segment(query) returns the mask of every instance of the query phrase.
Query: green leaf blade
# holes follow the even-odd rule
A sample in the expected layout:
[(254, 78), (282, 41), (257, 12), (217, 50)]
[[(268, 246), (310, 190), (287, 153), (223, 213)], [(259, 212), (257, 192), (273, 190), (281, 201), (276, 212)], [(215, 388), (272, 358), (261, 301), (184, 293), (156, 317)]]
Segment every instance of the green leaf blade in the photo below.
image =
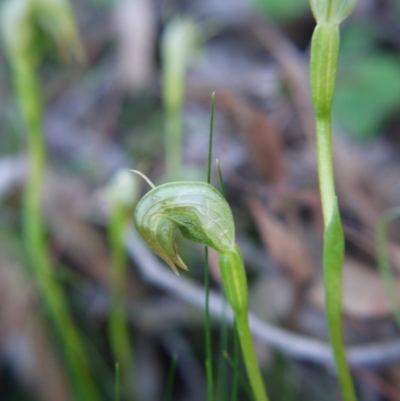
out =
[(323, 262), (324, 266), (324, 276), (325, 298), (329, 335), (332, 346), (341, 388), (343, 396), (345, 401), (356, 401), (356, 396), (349, 369), (346, 357), (343, 339), (341, 314), (342, 302), (342, 276), (344, 257), (344, 236), (338, 206), (336, 201), (333, 208), (331, 218), (325, 230), (324, 237)]

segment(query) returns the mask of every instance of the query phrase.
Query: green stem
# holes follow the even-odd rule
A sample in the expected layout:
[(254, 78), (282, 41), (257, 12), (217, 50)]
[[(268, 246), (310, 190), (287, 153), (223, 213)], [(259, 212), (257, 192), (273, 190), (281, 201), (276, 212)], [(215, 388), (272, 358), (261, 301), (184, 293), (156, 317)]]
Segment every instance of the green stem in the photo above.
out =
[(126, 210), (123, 206), (116, 204), (113, 209), (110, 220), (109, 229), (109, 238), (111, 246), (111, 307), (109, 324), (108, 329), (111, 345), (115, 361), (119, 364), (122, 375), (122, 380), (125, 386), (133, 387), (131, 380), (134, 366), (132, 357), (133, 353), (131, 345), (129, 330), (127, 325), (125, 300), (126, 296), (127, 271), (126, 273), (127, 259), (123, 244), (123, 240), (127, 222), (127, 215)]
[(226, 295), (229, 302), (234, 312), (236, 327), (241, 347), (246, 369), (254, 397), (256, 401), (268, 401), (268, 397), (266, 392), (257, 358), (248, 320), (248, 291), (246, 274), (243, 259), (239, 247), (235, 244), (231, 251), (220, 253), (219, 258), (219, 265)]
[[(228, 383), (227, 374), (227, 362), (225, 357), (223, 356), (226, 351), (227, 353), (228, 345), (228, 328), (226, 318), (227, 306), (227, 302), (223, 301), (222, 314), (220, 322), (219, 333), (220, 338), (219, 342), (218, 351), (219, 354), (217, 372), (216, 395), (216, 400), (222, 400), (226, 399), (226, 395), (228, 392), (228, 385), (230, 389), (231, 383)], [(224, 300), (225, 297), (223, 292), (223, 288), (221, 288), (221, 296)]]
[(45, 149), (41, 121), (40, 93), (37, 79), (32, 72), (33, 66), (22, 64), (15, 66), (14, 76), (16, 88), (28, 129), (29, 157), (29, 170), (24, 202), (24, 232), (27, 250), (33, 269), (34, 277), (40, 291), (43, 302), (50, 315), (62, 344), (74, 383), (78, 400), (99, 400), (96, 388), (90, 374), (83, 347), (68, 307), (62, 288), (54, 277), (53, 267), (47, 253), (45, 233), (41, 210), (41, 202), (42, 184), (44, 175), (45, 155)]
[(117, 362), (115, 365), (115, 380), (114, 397), (114, 401), (120, 401), (120, 372), (119, 365)]
[(325, 229), (324, 236), (324, 247), (323, 254), (324, 276), (325, 298), (329, 336), (332, 347), (341, 389), (345, 401), (356, 401), (356, 395), (349, 368), (346, 357), (342, 331), (341, 307), (342, 303), (342, 275), (344, 255), (344, 236), (337, 204), (335, 202), (331, 220)]
[(239, 370), (239, 347), (237, 329), (233, 336), (233, 374), (232, 391), (232, 395), (231, 400), (233, 401), (237, 401), (238, 397), (238, 392)]
[(235, 317), (236, 327), (238, 334), (242, 351), (244, 361), (247, 373), (254, 396), (256, 401), (268, 401), (268, 397), (266, 393), (261, 373), (256, 355), (249, 324), (247, 312), (243, 313), (235, 313)]
[(313, 35), (311, 50), (311, 81), (312, 95), (316, 118), (316, 135), (319, 179), (323, 215), (325, 228), (324, 239), (324, 276), (325, 298), (328, 328), (341, 389), (345, 401), (355, 401), (356, 397), (349, 367), (346, 358), (342, 329), (341, 311), (342, 299), (342, 274), (344, 254), (344, 239), (335, 190), (332, 156), (331, 131), (331, 112), (334, 93), (339, 46), (339, 31), (337, 25), (317, 25)]
[(164, 401), (172, 401), (175, 378), (178, 356), (174, 354), (171, 362), (167, 378), (167, 383), (164, 397)]
[[(212, 357), (211, 329), (209, 303), (210, 291), (209, 255), (208, 248), (206, 245), (205, 250), (205, 274), (204, 278), (205, 282), (205, 331), (206, 353), (205, 364), (207, 380), (207, 399), (210, 401), (214, 400), (214, 387)], [(213, 143), (214, 119), (215, 93), (212, 93), (211, 99), (210, 114), (209, 144), (208, 151), (207, 174), (207, 183), (210, 184), (211, 180), (211, 167)]]
[(212, 354), (211, 331), (210, 315), (209, 306), (210, 280), (209, 266), (208, 257), (208, 247), (205, 247), (205, 273), (204, 277), (205, 281), (205, 332), (206, 354), (205, 363), (207, 382), (207, 400), (212, 401), (214, 398), (214, 382), (213, 377)]
[(319, 180), (322, 206), (325, 228), (331, 220), (336, 200), (332, 156), (331, 133), (331, 112), (333, 99), (335, 88), (335, 83), (339, 46), (339, 31), (337, 26), (325, 25), (317, 25), (312, 38), (310, 67), (311, 73), (311, 81), (312, 97), (315, 111), (316, 121), (316, 134)]
[(182, 103), (177, 107), (166, 107), (166, 144), (165, 142), (166, 150), (166, 162), (167, 178), (175, 180), (182, 175)]
[(323, 215), (325, 226), (329, 224), (336, 199), (334, 179), (332, 155), (331, 132), (331, 117), (329, 113), (323, 118), (317, 118), (316, 123), (316, 133), (317, 149), (318, 169), (319, 183), (321, 195), (321, 199)]

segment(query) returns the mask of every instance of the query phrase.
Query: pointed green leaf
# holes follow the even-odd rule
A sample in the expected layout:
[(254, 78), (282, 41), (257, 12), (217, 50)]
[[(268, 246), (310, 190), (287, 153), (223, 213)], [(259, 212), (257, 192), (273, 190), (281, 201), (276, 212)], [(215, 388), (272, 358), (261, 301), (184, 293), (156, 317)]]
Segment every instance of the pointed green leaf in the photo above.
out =
[(349, 369), (346, 358), (345, 349), (343, 341), (341, 312), (342, 296), (342, 275), (344, 256), (344, 237), (338, 208), (336, 199), (332, 213), (331, 218), (325, 230), (324, 237), (323, 262), (324, 266), (324, 275), (325, 297), (329, 334), (332, 346), (340, 383), (345, 401), (356, 401), (356, 397)]

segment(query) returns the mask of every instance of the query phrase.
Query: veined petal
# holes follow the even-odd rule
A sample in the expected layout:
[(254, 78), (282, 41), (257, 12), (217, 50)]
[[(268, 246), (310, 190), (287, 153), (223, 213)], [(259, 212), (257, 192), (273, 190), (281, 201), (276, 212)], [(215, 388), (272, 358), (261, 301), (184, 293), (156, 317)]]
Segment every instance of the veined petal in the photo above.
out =
[(229, 205), (223, 197), (215, 188), (208, 184), (200, 182), (176, 182), (162, 185), (153, 189), (144, 196), (138, 204), (135, 210), (134, 217), (136, 226), (140, 234), (153, 250), (157, 254), (177, 273), (176, 266), (188, 269), (178, 254), (174, 237), (175, 229), (179, 229), (183, 236), (188, 239), (206, 245), (220, 252), (225, 252), (234, 248), (234, 226), (233, 217)]

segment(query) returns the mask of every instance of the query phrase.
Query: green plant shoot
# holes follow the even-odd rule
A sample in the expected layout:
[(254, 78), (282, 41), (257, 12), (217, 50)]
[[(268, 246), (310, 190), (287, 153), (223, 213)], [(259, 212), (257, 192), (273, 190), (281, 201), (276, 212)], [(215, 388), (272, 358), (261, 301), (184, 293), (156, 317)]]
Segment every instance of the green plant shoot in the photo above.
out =
[[(209, 250), (207, 246), (205, 246), (205, 266), (204, 277), (205, 299), (205, 342), (206, 348), (205, 363), (207, 382), (207, 401), (213, 401), (214, 397), (214, 379), (212, 355), (211, 323), (209, 306), (210, 290), (209, 254)], [(209, 135), (208, 157), (207, 164), (207, 183), (211, 184), (211, 174), (212, 154), (213, 146), (214, 124), (215, 100), (215, 92), (213, 92), (211, 96), (210, 118)]]
[(175, 179), (182, 176), (182, 111), (185, 93), (185, 86), (186, 74), (202, 42), (200, 28), (192, 18), (188, 16), (175, 16), (168, 24), (162, 37), (162, 55), (163, 77), (163, 99), (165, 118), (165, 141), (166, 173), (167, 177)]
[(310, 0), (311, 7), (317, 24), (312, 37), (310, 68), (311, 88), (316, 120), (316, 134), (319, 180), (323, 215), (325, 227), (323, 257), (325, 298), (328, 328), (341, 389), (345, 401), (356, 401), (356, 396), (349, 367), (347, 363), (343, 339), (341, 315), (342, 289), (342, 274), (344, 255), (344, 238), (335, 190), (332, 156), (331, 133), (331, 111), (335, 88), (335, 84), (339, 47), (339, 30), (338, 26), (351, 12), (356, 4), (357, 0)]
[(31, 262), (33, 275), (41, 294), (42, 300), (50, 316), (56, 332), (59, 337), (74, 385), (76, 400), (100, 400), (90, 372), (81, 340), (70, 312), (62, 288), (55, 278), (52, 265), (46, 247), (45, 229), (41, 211), (41, 195), (45, 164), (45, 149), (42, 122), (42, 104), (39, 80), (36, 71), (40, 58), (37, 46), (38, 26), (44, 32), (56, 40), (63, 54), (69, 54), (78, 58), (83, 54), (81, 49), (68, 3), (64, 0), (9, 0), (3, 3), (1, 10), (1, 26), (6, 49), (11, 66), (17, 95), (28, 132), (29, 160), (28, 176), (25, 193), (23, 222), (26, 247)]
[(109, 219), (108, 231), (108, 235), (111, 247), (111, 300), (110, 315), (108, 329), (111, 346), (114, 358), (120, 369), (120, 381), (126, 389), (129, 389), (129, 393), (135, 393), (134, 366), (133, 353), (127, 320), (126, 302), (127, 282), (127, 259), (124, 247), (124, 237), (129, 218), (137, 200), (137, 192), (136, 177), (126, 170), (120, 170), (115, 175), (105, 190), (111, 202), (111, 211)]
[(235, 229), (231, 209), (222, 195), (208, 183), (200, 182), (174, 182), (158, 186), (149, 191), (138, 203), (134, 213), (134, 218), (137, 229), (143, 238), (156, 254), (160, 256), (173, 270), (178, 275), (178, 268), (188, 270), (178, 253), (174, 235), (177, 228), (185, 238), (212, 248), (219, 252), (219, 264), (225, 292), (229, 303), (233, 310), (246, 369), (255, 400), (260, 401), (267, 401), (268, 399), (255, 351), (248, 320), (248, 292), (246, 275), (242, 256), (239, 248), (235, 243)]

